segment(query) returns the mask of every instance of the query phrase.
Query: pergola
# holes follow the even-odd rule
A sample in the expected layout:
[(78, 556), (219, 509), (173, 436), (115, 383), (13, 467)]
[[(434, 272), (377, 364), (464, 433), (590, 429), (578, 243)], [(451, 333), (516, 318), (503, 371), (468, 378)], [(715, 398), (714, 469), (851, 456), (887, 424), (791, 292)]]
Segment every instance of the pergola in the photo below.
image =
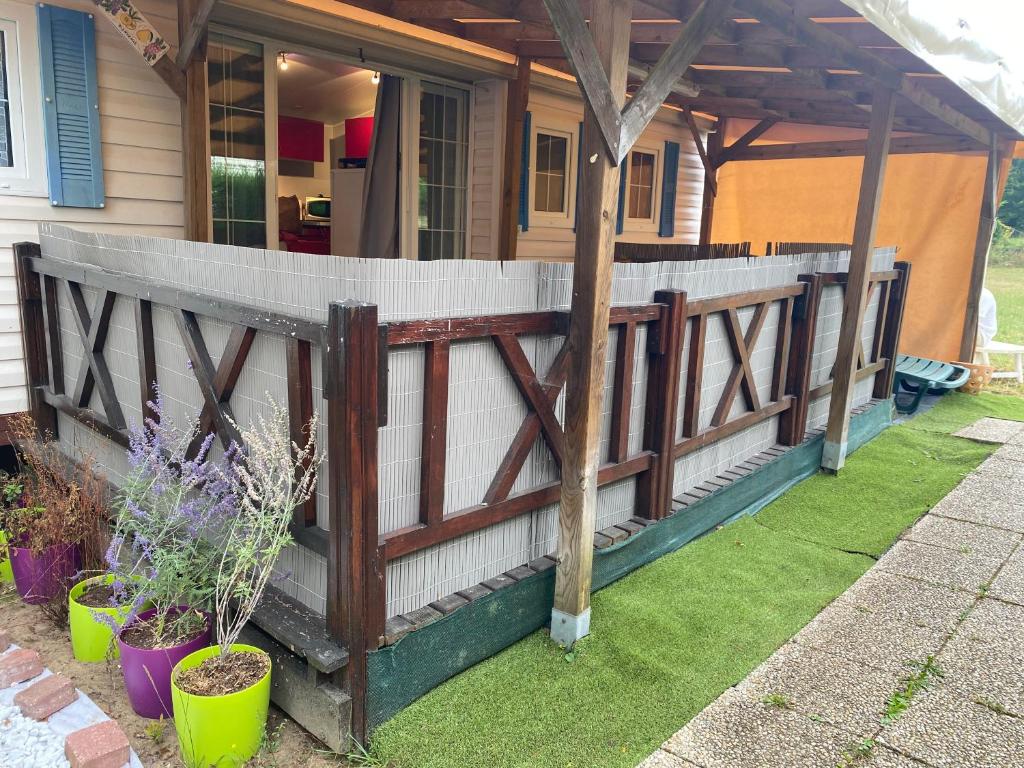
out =
[[(716, 172), (723, 163), (757, 159), (862, 155), (864, 159), (823, 461), (823, 468), (834, 473), (843, 466), (874, 238), (887, 156), (892, 153), (975, 152), (987, 154), (988, 164), (960, 352), (962, 360), (973, 356), (980, 290), (995, 217), (998, 169), (1024, 127), (1024, 87), (945, 1), (928, 7), (929, 18), (915, 18), (907, 3), (864, 0), (352, 0), (359, 8), (517, 55), (519, 64), (508, 94), (501, 225), (501, 254), (514, 259), (523, 118), (533, 62), (574, 74), (586, 105), (569, 342), (571, 365), (568, 378), (557, 575), (551, 635), (566, 646), (588, 633), (599, 430), (612, 274), (619, 164), (660, 108), (675, 108), (692, 132), (705, 169), (701, 240), (708, 242), (717, 189)], [(204, 143), (206, 85), (200, 45), (215, 0), (178, 0), (182, 45), (175, 62), (165, 57), (155, 67), (184, 99), (185, 148)], [(866, 129), (865, 139), (795, 144), (755, 143), (778, 122)], [(191, 237), (205, 240), (207, 157), (186, 150), (186, 181)], [(753, 128), (726, 147), (724, 124), (731, 117), (757, 120)], [(930, 52), (929, 25), (937, 18), (953, 30)], [(718, 126), (704, 145), (693, 114), (716, 118)], [(957, 54), (970, 66), (949, 76)]]

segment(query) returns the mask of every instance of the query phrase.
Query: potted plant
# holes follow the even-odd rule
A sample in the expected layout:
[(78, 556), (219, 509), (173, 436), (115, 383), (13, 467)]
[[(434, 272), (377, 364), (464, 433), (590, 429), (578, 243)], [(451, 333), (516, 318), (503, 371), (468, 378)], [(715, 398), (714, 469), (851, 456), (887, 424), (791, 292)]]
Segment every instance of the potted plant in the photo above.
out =
[(19, 476), (0, 473), (0, 516), (0, 583), (13, 583), (13, 576), (8, 549), (8, 540), (6, 532), (9, 526), (9, 521), (13, 515), (14, 511), (22, 507), (23, 485)]
[(194, 652), (177, 663), (172, 676), (173, 715), (183, 760), (191, 768), (241, 765), (257, 753), (265, 729), (270, 693), (271, 659), (263, 650), (237, 642), (240, 632), (254, 612), (273, 573), (274, 564), (284, 548), (293, 542), (289, 530), (294, 510), (316, 491), (316, 473), (321, 457), (316, 448), (316, 415), (307, 426), (308, 441), (303, 447), (290, 443), (287, 412), (271, 400), (271, 418), (258, 417), (251, 429), (239, 431), (244, 445), (229, 480), (235, 485), (236, 511), (219, 542), (222, 554), (217, 568), (216, 591), (217, 645)]
[(213, 434), (199, 440), (198, 420), (193, 419), (187, 429), (178, 429), (165, 413), (160, 399), (148, 405), (156, 415), (130, 430), (129, 467), (114, 506), (114, 530), (106, 556), (111, 607), (127, 609), (113, 616), (98, 614), (74, 629), (95, 634), (117, 631), (117, 643), (128, 697), (137, 714), (151, 719), (171, 716), (170, 677), (173, 666), (189, 653), (210, 644), (212, 635), (210, 615), (214, 594), (214, 582), (220, 555), (213, 542), (217, 539), (226, 513), (234, 509), (228, 473), (210, 456)]
[(38, 435), (28, 415), (14, 420), (11, 430), (16, 438), (22, 488), (21, 499), (7, 509), (4, 525), (13, 577), (18, 591), (25, 602), (43, 606), (55, 623), (62, 626), (66, 619), (67, 593), (75, 576), (82, 571), (83, 565), (96, 566), (98, 559), (100, 529), (105, 512), (105, 480), (93, 472), (91, 458), (85, 457), (76, 462), (64, 455), (56, 442)]

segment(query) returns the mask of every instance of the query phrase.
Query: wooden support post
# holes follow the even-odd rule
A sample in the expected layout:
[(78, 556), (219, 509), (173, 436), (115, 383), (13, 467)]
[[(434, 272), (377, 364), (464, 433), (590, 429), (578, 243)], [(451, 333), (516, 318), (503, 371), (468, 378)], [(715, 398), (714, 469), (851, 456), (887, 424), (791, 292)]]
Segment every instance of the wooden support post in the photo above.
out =
[[(681, 370), (681, 357), (687, 317), (686, 292), (667, 290), (655, 292), (655, 301), (666, 306), (648, 338), (649, 366), (644, 427), (644, 449), (655, 452), (655, 459), (650, 469), (639, 478), (637, 489), (637, 516), (652, 520), (660, 520), (670, 513), (674, 475), (676, 431)], [(703, 345), (691, 339), (691, 351), (698, 348), (702, 355)], [(687, 388), (688, 402), (693, 390)]]
[(907, 297), (911, 268), (910, 262), (896, 262), (893, 268), (899, 272), (899, 277), (891, 282), (887, 298), (888, 304), (885, 313), (885, 323), (879, 351), (880, 357), (885, 359), (885, 367), (875, 375), (873, 397), (879, 399), (887, 398), (893, 395), (893, 387), (896, 359)]
[(797, 445), (804, 439), (807, 427), (810, 385), (818, 310), (822, 284), (820, 275), (800, 275), (800, 280), (805, 286), (804, 293), (797, 298), (794, 307), (794, 320), (785, 393), (794, 397), (792, 407), (781, 415), (779, 425), (779, 444), (792, 446)]
[(980, 215), (973, 255), (964, 321), (958, 359), (965, 362), (973, 362), (978, 329), (980, 297), (984, 282), (989, 252), (998, 209), (998, 187), (1000, 156), (997, 146), (994, 142), (988, 153), (986, 172), (982, 194)]
[(699, 240), (699, 244), (704, 245), (711, 242), (715, 199), (717, 195), (717, 168), (720, 164), (719, 158), (723, 150), (727, 125), (727, 118), (720, 117), (717, 123), (716, 131), (708, 136), (706, 153), (711, 165), (714, 170), (705, 172)]
[(40, 256), (40, 246), (26, 241), (14, 244), (15, 260), (22, 332), (22, 340), (30, 408), (38, 432), (42, 436), (57, 437), (57, 410), (45, 402), (42, 391), (50, 382), (43, 300), (40, 276), (30, 269), (27, 258)]
[[(596, 517), (599, 438), (606, 355), (619, 176), (619, 164), (607, 149), (597, 116), (588, 101), (584, 119), (580, 200), (575, 248), (572, 303), (568, 338), (570, 361), (567, 389), (558, 553), (551, 637), (567, 647), (589, 633), (593, 538)], [(617, 109), (621, 109), (625, 96), (632, 0), (593, 0), (591, 31), (602, 71), (607, 77)]]
[[(288, 401), (289, 429), (291, 441), (302, 448), (309, 439), (309, 426), (314, 414), (312, 379), (312, 356), (311, 344), (307, 341), (295, 338), (285, 338)], [(311, 527), (317, 525), (317, 499), (315, 493), (301, 506), (293, 511), (293, 525), (297, 528)], [(309, 461), (297, 470), (297, 476), (301, 476), (308, 468)]]
[(377, 423), (378, 419), (378, 338), (376, 306), (352, 301), (331, 304), (324, 353), (324, 396), (328, 402), (328, 433), (327, 456), (329, 474), (330, 520), (326, 616), (328, 631), (348, 648), (350, 659), (345, 671), (345, 683), (352, 700), (352, 735), (358, 742), (365, 745), (367, 733), (366, 709), (367, 653), (379, 647), (385, 615), (385, 562), (379, 542), (378, 513)]
[(149, 407), (149, 403), (155, 403), (158, 395), (158, 387), (152, 307), (152, 302), (145, 299), (136, 299), (134, 303), (134, 311), (136, 327), (136, 335), (141, 407), (142, 418), (159, 419), (159, 414)]
[(498, 256), (500, 260), (516, 260), (519, 218), (518, 213), (521, 186), (525, 182), (522, 178), (522, 159), (525, 113), (528, 107), (531, 70), (531, 59), (520, 56), (517, 63), (517, 78), (509, 82), (506, 103), (504, 152), (503, 161), (501, 209), (500, 214)]
[[(185, 211), (185, 239), (206, 243), (212, 241), (211, 222), (211, 192), (208, 89), (205, 34), (200, 42), (196, 42), (184, 71), (185, 85), (182, 107), (183, 182)], [(178, 7), (179, 39), (183, 40), (197, 34), (192, 28), (192, 20), (207, 4), (200, 0), (179, 0)]]
[(861, 334), (872, 264), (873, 247), (894, 115), (895, 95), (891, 89), (880, 87), (874, 92), (868, 136), (868, 147), (863, 167), (844, 304), (822, 464), (825, 471), (836, 472), (845, 464), (850, 412), (853, 399), (859, 353), (862, 349)]

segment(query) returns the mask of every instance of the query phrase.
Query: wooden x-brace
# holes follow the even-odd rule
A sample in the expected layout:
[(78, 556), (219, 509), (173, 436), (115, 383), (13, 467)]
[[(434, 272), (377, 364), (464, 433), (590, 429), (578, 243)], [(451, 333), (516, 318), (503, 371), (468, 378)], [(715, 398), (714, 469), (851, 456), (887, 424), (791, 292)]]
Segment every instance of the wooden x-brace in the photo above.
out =
[(550, 367), (545, 381), (539, 381), (517, 338), (512, 335), (494, 335), (493, 339), (519, 390), (527, 401), (530, 411), (522, 423), (493, 480), (484, 497), (484, 503), (494, 503), (507, 498), (538, 435), (542, 434), (559, 466), (562, 460), (563, 431), (554, 413), (554, 405), (564, 385), (568, 370), (568, 343), (563, 344)]
[(232, 394), (256, 334), (256, 330), (246, 326), (233, 327), (219, 363), (215, 369), (195, 314), (180, 308), (174, 315), (204, 401), (204, 405), (201, 413), (199, 434), (189, 449), (189, 454), (194, 455), (202, 441), (211, 430), (215, 431), (225, 449), (233, 443), (241, 445), (241, 440), (229, 403)]
[(738, 391), (742, 387), (747, 406), (752, 411), (760, 410), (760, 403), (753, 373), (750, 362), (750, 353), (756, 343), (766, 317), (768, 302), (757, 304), (745, 335), (741, 330), (737, 309), (729, 308), (723, 312), (723, 319), (735, 362), (718, 405), (712, 419), (712, 426), (719, 426), (726, 421)]
[(124, 430), (125, 421), (103, 353), (116, 294), (108, 289), (99, 291), (91, 316), (82, 290), (79, 283), (68, 280), (67, 284), (73, 308), (72, 314), (83, 346), (83, 355), (78, 372), (73, 400), (77, 407), (88, 409), (94, 386), (98, 389), (107, 423), (113, 430)]

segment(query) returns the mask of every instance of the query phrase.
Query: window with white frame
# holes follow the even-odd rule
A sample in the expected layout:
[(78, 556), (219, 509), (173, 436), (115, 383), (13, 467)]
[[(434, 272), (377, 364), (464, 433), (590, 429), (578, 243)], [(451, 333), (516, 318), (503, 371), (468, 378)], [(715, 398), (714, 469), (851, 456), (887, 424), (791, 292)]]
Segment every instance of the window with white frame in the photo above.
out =
[(422, 80), (420, 84), (418, 167), (418, 260), (463, 258), (465, 254), (467, 192), (468, 123), (469, 93), (464, 89)]
[(565, 133), (539, 129), (535, 138), (534, 185), (534, 197), (533, 210), (539, 213), (568, 214), (568, 202), (571, 136)]
[[(38, 47), (36, 41), (35, 8), (31, 5), (15, 5), (3, 9), (0, 14), (0, 194), (47, 195), (46, 180), (41, 138), (42, 132), (42, 116), (38, 70)], [(36, 141), (28, 141), (29, 136), (37, 137)]]
[(653, 150), (640, 149), (630, 152), (627, 168), (626, 197), (626, 218), (637, 224), (648, 224), (654, 227), (657, 223), (660, 166), (659, 153)]

